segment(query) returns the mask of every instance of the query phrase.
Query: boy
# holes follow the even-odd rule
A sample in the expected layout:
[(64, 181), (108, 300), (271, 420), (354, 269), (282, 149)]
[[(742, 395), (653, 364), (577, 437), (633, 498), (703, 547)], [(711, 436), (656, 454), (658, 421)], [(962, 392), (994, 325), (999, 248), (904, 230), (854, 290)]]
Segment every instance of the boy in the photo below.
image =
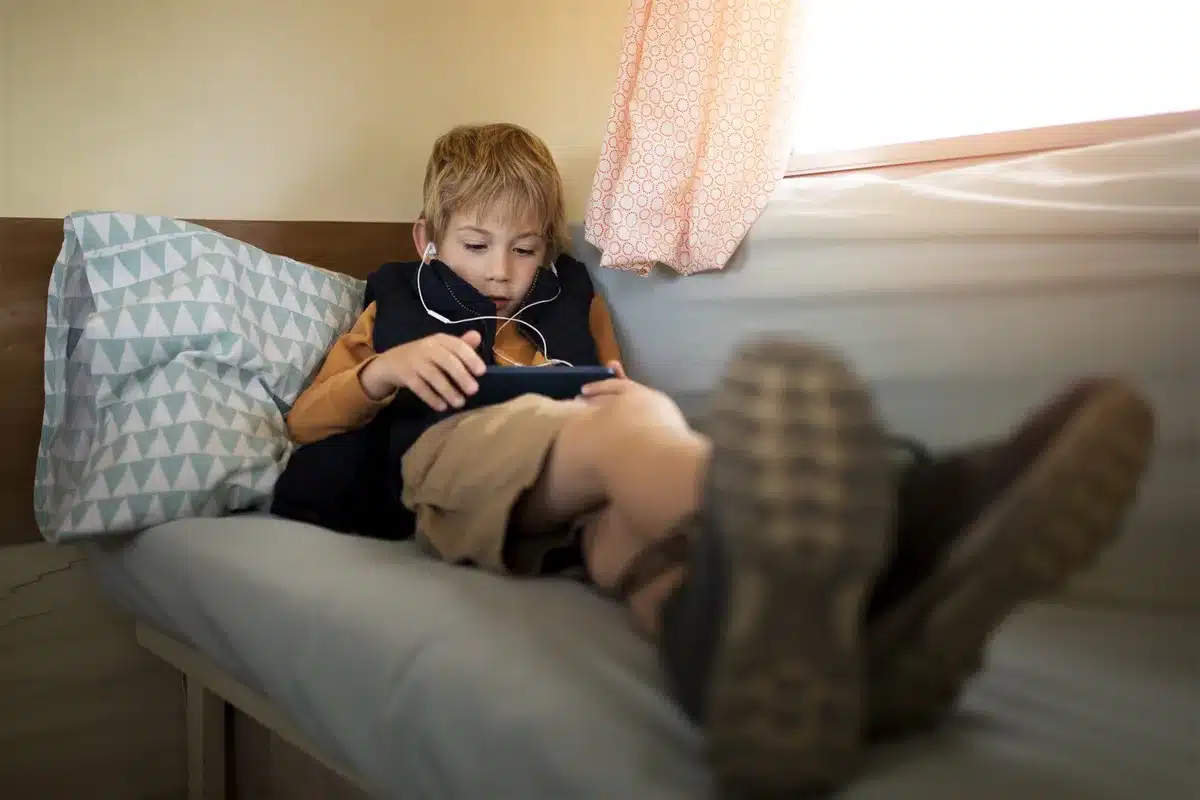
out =
[[(679, 704), (704, 727), (714, 770), (727, 789), (785, 797), (834, 786), (847, 778), (864, 737), (900, 733), (932, 723), (951, 706), (997, 624), (1020, 604), (1062, 580), (1099, 548), (1128, 505), (1147, 458), (1153, 427), (1146, 404), (1119, 382), (1082, 383), (1038, 411), (1006, 441), (939, 459), (921, 455), (895, 479), (887, 444), (864, 385), (842, 362), (819, 350), (784, 342), (741, 348), (713, 397), (704, 436), (693, 430), (667, 396), (625, 378), (609, 318), (582, 265), (568, 257), (561, 179), (543, 142), (513, 125), (455, 128), (436, 142), (426, 171), (423, 212), (413, 231), (420, 263), (386, 265), (369, 278), (366, 309), (354, 329), (335, 344), (319, 374), (288, 415), (289, 430), (300, 444), (277, 489), (275, 512), (347, 530), (394, 537), (415, 536), (444, 559), (507, 574), (536, 576), (577, 562), (596, 586), (628, 605), (634, 624), (656, 643)], [(587, 386), (582, 399), (563, 403), (533, 396), (457, 414), (487, 364), (542, 364), (549, 359), (615, 366), (618, 378)]]

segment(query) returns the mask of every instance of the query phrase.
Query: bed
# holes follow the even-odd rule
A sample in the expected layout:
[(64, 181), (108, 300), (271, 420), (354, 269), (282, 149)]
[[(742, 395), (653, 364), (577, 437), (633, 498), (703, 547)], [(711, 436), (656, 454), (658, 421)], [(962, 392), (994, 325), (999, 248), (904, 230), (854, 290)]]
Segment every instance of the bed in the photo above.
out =
[[(170, 522), (129, 538), (86, 543), (90, 568), (104, 594), (129, 614), (142, 646), (181, 672), (186, 682), (189, 797), (312, 798), (574, 797), (704, 798), (714, 794), (702, 761), (700, 737), (664, 694), (653, 650), (630, 630), (620, 610), (574, 581), (509, 581), (433, 562), (411, 545), (352, 537), (264, 515)], [(1190, 380), (1171, 348), (1186, 321), (1194, 319), (1194, 285), (1120, 289), (1146, 311), (1141, 332), (1122, 334), (1130, 348), (1098, 347), (1108, 295), (1095, 291), (1057, 298), (1045, 319), (1029, 310), (1045, 299), (1035, 286), (949, 303), (930, 291), (906, 299), (848, 296), (841, 303), (781, 303), (769, 287), (753, 287), (742, 268), (731, 300), (704, 275), (682, 284), (595, 272), (612, 306), (619, 333), (646, 345), (632, 350), (634, 371), (665, 385), (690, 410), (728, 343), (762, 325), (847, 344), (856, 363), (865, 364), (891, 423), (908, 431), (963, 439), (989, 428), (1048, 388), (1057, 375), (1031, 367), (993, 364), (1003, 354), (979, 346), (1020, 307), (1021, 335), (1044, 342), (1047, 330), (1063, 336), (1044, 360), (1063, 372), (1109, 363), (1091, 357), (1137, 359), (1164, 422), (1167, 442), (1129, 549), (1142, 555), (1101, 573), (1101, 592), (1033, 608), (1016, 617), (997, 639), (988, 672), (972, 687), (958, 716), (935, 734), (872, 752), (862, 778), (842, 794), (849, 799), (1200, 797), (1200, 609), (1188, 560), (1170, 556), (1193, 539), (1198, 510), (1191, 502), (1197, 417)], [(407, 256), (408, 225), (204, 222), (273, 252), (359, 276), (386, 259)], [(233, 742), (233, 732), (249, 718), (301, 753), (310, 780), (289, 790), (257, 791), (231, 780), (255, 755)], [(959, 313), (960, 345), (977, 353), (965, 376), (932, 369), (945, 351), (924, 323), (936, 301), (942, 320)], [(6, 395), (6, 423), (22, 433), (22, 451), (40, 410), (28, 399), (38, 384), (40, 364), (29, 358), (13, 370), (22, 390)], [(35, 296), (55, 241), (50, 228), (19, 254), (29, 265), (24, 295)], [(699, 335), (712, 345), (687, 362), (675, 357)], [(41, 296), (19, 320), (34, 333)], [(660, 309), (673, 308), (677, 324), (664, 331)], [(31, 533), (32, 518), (12, 530)]]
[[(235, 702), (366, 792), (389, 798), (501, 797), (694, 799), (714, 796), (702, 763), (699, 737), (662, 690), (653, 651), (632, 632), (619, 609), (574, 581), (513, 581), (434, 562), (410, 544), (363, 539), (267, 516), (170, 522), (123, 544), (90, 551), (94, 573), (106, 592), (140, 621), (142, 641), (223, 702)], [(1152, 615), (1048, 605), (1025, 612), (1004, 631), (994, 650), (992, 669), (973, 687), (961, 714), (938, 734), (875, 753), (862, 780), (842, 795), (850, 800), (893, 798), (1181, 798), (1197, 796), (1200, 710), (1194, 674), (1200, 660), (1199, 615)], [(215, 712), (198, 701), (191, 714)], [(204, 720), (193, 719), (201, 739)]]

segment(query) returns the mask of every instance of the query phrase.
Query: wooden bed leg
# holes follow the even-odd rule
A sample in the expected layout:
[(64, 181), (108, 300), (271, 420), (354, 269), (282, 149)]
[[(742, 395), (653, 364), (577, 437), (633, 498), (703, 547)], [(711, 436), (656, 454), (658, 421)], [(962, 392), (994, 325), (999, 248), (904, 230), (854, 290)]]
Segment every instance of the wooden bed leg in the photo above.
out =
[(227, 705), (223, 699), (207, 689), (199, 679), (191, 675), (185, 675), (186, 693), (187, 752), (188, 800), (227, 800), (226, 736)]

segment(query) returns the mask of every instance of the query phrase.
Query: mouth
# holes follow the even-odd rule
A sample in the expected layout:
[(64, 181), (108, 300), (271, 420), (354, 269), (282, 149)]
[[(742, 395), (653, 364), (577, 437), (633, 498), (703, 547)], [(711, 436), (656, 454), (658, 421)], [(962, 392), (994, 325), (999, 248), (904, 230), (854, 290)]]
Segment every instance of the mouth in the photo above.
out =
[(488, 298), (490, 300), (496, 305), (501, 306), (505, 305), (511, 302), (511, 298), (503, 296), (497, 296), (489, 295)]

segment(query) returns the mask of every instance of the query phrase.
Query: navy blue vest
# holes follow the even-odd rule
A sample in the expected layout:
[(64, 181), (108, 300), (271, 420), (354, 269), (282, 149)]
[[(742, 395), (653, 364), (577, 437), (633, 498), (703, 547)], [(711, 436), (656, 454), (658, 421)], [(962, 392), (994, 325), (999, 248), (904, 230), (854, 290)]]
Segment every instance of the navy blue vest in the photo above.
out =
[[(403, 538), (413, 535), (413, 516), (400, 503), (402, 488), (400, 460), (425, 430), (452, 412), (434, 412), (408, 391), (404, 391), (366, 427), (297, 448), (276, 485), (271, 513), (342, 531), (387, 538)], [(434, 261), (418, 271), (419, 262), (387, 263), (368, 277), (364, 303), (376, 303), (373, 349), (377, 352), (438, 333), (460, 335), (471, 329), (479, 330), (483, 339), (479, 355), (491, 366), (497, 321), (453, 322), (496, 313), (494, 304), (441, 262)], [(546, 338), (548, 356), (582, 366), (599, 364), (588, 320), (595, 291), (585, 266), (567, 255), (557, 259), (557, 274), (547, 269), (540, 270), (524, 301), (520, 318), (535, 326)], [(418, 296), (418, 277), (426, 306), (452, 322), (440, 322), (427, 313)], [(540, 350), (541, 342), (526, 326), (513, 323)]]

